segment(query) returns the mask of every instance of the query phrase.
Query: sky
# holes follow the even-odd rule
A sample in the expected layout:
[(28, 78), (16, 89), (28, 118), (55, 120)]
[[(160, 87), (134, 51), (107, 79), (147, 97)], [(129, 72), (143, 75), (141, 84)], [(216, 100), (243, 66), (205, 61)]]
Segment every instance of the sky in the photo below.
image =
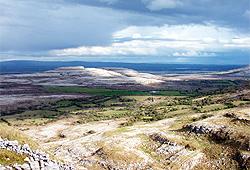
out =
[(250, 0), (41, 0), (37, 1), (31, 0), (0, 0), (0, 61), (12, 60), (73, 61), (124, 62), (135, 63), (170, 63), (193, 64), (250, 64)]

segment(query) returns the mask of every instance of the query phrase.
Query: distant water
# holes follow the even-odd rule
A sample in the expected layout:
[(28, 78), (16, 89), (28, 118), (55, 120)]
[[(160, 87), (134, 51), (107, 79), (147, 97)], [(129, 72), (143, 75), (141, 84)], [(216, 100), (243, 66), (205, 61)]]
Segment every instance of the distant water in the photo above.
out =
[(0, 62), (0, 74), (19, 73), (32, 73), (44, 71), (52, 70), (59, 67), (76, 66), (93, 67), (99, 68), (108, 67), (115, 67), (133, 69), (139, 71), (164, 74), (179, 74), (200, 73), (204, 73), (218, 71), (225, 71), (238, 68), (243, 67), (242, 65), (210, 65), (188, 64), (153, 64), (131, 63), (126, 63), (104, 62), (89, 62), (77, 61), (63, 62), (33, 61), (7, 61), (3, 62)]

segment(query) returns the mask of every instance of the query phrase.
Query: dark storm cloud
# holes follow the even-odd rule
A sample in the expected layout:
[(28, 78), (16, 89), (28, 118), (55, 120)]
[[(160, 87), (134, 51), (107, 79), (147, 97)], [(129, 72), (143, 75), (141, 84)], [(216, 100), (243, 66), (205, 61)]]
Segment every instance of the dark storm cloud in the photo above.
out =
[[(90, 3), (76, 3), (76, 1), (32, 1), (27, 0), (25, 1), (20, 0), (18, 1), (13, 0), (5, 1), (0, 0), (0, 51), (40, 51), (78, 46), (83, 45), (89, 46), (94, 45), (106, 45), (110, 43), (112, 37), (112, 33), (129, 25), (130, 24), (153, 24), (162, 23), (167, 17), (160, 18), (147, 15), (146, 16), (139, 14), (131, 13), (124, 11), (120, 12), (111, 8), (90, 5), (86, 5)], [(106, 0), (105, 3), (109, 4)]]
[(0, 47), (1, 51), (16, 50), (28, 50), (32, 51), (37, 50), (47, 50), (55, 48), (63, 48), (81, 45), (100, 45), (109, 44), (112, 32), (121, 28), (123, 24), (119, 21), (125, 17), (110, 9), (80, 5), (82, 6), (68, 5), (64, 3), (54, 2), (16, 1), (7, 1), (5, 2), (1, 2), (0, 31), (1, 42)]
[(234, 27), (241, 28), (246, 32), (250, 25), (250, 21), (249, 18), (244, 16), (247, 11), (250, 10), (250, 0), (65, 0), (65, 2), (79, 4), (84, 4), (104, 7), (135, 12), (140, 13), (144, 13), (145, 15), (166, 16), (171, 16), (175, 17), (177, 23), (188, 21), (189, 22), (203, 23), (208, 21), (231, 26)]

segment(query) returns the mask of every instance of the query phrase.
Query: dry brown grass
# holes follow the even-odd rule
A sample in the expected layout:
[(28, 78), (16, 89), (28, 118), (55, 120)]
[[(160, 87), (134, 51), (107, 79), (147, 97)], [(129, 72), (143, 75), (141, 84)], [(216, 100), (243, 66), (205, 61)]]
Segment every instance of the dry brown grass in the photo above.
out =
[(98, 145), (101, 149), (102, 154), (98, 156), (100, 156), (103, 160), (103, 158), (108, 160), (112, 160), (114, 162), (124, 164), (136, 163), (142, 161), (142, 159), (138, 156), (137, 155), (130, 152), (126, 152), (123, 148), (116, 146), (115, 147), (107, 144), (101, 143), (98, 144)]
[(12, 140), (16, 140), (21, 144), (28, 144), (31, 148), (35, 148), (34, 149), (38, 147), (38, 144), (33, 141), (28, 137), (25, 135), (20, 131), (14, 128), (3, 123), (0, 123), (0, 137), (4, 139), (7, 138), (5, 139)]
[(22, 164), (26, 161), (23, 160), (26, 158), (26, 155), (23, 155), (15, 153), (15, 152), (4, 149), (0, 149), (0, 164), (3, 165), (7, 166), (12, 165), (17, 163), (18, 164)]

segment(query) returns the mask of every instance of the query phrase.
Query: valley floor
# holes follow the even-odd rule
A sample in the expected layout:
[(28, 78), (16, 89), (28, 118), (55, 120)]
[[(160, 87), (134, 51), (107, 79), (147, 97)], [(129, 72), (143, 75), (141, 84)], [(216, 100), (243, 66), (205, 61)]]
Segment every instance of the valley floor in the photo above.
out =
[[(30, 164), (50, 170), (50, 166), (60, 167), (64, 170), (71, 170), (73, 166), (78, 170), (111, 170), (161, 170), (165, 169), (174, 170), (233, 170), (250, 169), (250, 92), (249, 75), (250, 66), (242, 69), (206, 75), (172, 76), (155, 75), (126, 69), (99, 69), (78, 67), (62, 68), (41, 73), (0, 75), (0, 169), (8, 166), (12, 167)], [(43, 151), (50, 155), (44, 155), (39, 151)]]

